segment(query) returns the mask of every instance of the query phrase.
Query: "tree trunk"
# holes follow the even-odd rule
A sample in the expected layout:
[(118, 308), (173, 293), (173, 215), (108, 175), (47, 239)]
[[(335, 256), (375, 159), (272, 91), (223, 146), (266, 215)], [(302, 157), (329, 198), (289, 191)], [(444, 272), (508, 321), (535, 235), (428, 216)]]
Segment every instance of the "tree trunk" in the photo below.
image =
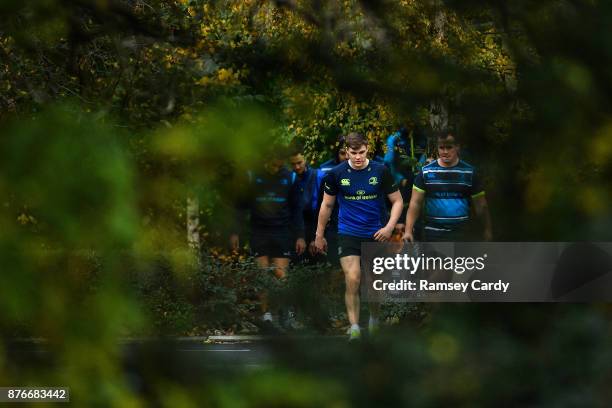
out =
[(200, 243), (199, 224), (199, 198), (192, 196), (187, 198), (187, 240), (189, 247), (195, 250), (199, 253), (201, 242)]

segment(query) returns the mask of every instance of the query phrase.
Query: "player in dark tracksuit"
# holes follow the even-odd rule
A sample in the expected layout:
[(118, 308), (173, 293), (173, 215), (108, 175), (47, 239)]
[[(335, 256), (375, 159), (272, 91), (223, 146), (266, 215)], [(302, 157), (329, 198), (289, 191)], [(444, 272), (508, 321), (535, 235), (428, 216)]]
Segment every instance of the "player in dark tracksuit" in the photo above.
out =
[[(360, 338), (359, 317), (359, 287), (361, 276), (360, 262), (362, 242), (388, 241), (398, 220), (402, 210), (402, 198), (389, 171), (384, 165), (367, 159), (368, 146), (366, 137), (357, 133), (351, 133), (347, 137), (348, 160), (333, 168), (324, 179), (324, 197), (319, 216), (315, 242), (316, 249), (323, 252), (327, 247), (324, 235), (324, 230), (336, 200), (339, 204), (339, 221), (338, 225), (339, 241), (338, 251), (346, 282), (345, 301), (351, 326), (349, 339), (354, 340)], [(385, 195), (392, 203), (391, 213), (387, 222), (383, 226), (382, 216), (385, 205)], [(370, 303), (370, 330), (375, 330), (378, 322), (374, 305)]]
[[(345, 136), (343, 135), (338, 138), (338, 144), (334, 153), (334, 158), (330, 159), (319, 166), (319, 169), (317, 182), (319, 186), (319, 190), (317, 211), (317, 217), (322, 203), (324, 190), (323, 181), (324, 177), (329, 173), (329, 171), (341, 163), (347, 160), (347, 155), (345, 143)], [(338, 248), (338, 218), (339, 208), (337, 203), (335, 203), (328, 223), (325, 229), (324, 235), (327, 243), (327, 260), (333, 265), (339, 265)]]
[[(240, 210), (250, 213), (251, 241), (251, 250), (259, 267), (264, 268), (274, 267), (274, 273), (279, 279), (286, 277), (286, 272), (293, 250), (300, 255), (305, 250), (304, 227), (300, 194), (294, 175), (283, 166), (283, 160), (274, 158), (267, 161), (264, 167), (264, 171), (256, 172), (250, 172), (242, 192), (243, 196), (239, 204)], [(271, 321), (271, 316), (267, 311), (266, 299), (262, 299), (262, 306), (264, 313), (264, 320)], [(239, 244), (238, 234), (234, 233), (230, 238), (231, 247), (237, 248)]]
[(301, 203), (303, 210), (305, 240), (307, 245), (308, 250), (304, 252), (303, 256), (297, 258), (298, 261), (307, 262), (316, 262), (322, 260), (321, 255), (314, 252), (314, 236), (316, 228), (318, 209), (319, 186), (317, 182), (319, 178), (319, 170), (308, 165), (301, 150), (302, 149), (298, 149), (291, 154), (289, 159), (298, 188), (302, 199)]

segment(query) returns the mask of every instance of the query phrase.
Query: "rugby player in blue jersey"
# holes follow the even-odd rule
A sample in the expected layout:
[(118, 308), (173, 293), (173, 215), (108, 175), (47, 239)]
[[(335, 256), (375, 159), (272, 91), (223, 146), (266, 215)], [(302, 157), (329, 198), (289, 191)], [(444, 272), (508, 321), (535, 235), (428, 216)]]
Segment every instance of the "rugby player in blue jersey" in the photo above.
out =
[[(327, 246), (324, 232), (336, 200), (339, 204), (338, 225), (338, 252), (346, 283), (345, 300), (349, 321), (351, 325), (349, 340), (360, 339), (359, 315), (360, 309), (359, 287), (361, 277), (360, 262), (362, 242), (389, 241), (402, 210), (402, 197), (389, 171), (384, 165), (367, 159), (368, 147), (366, 137), (357, 133), (351, 133), (346, 138), (348, 161), (341, 163), (328, 172), (324, 179), (324, 192), (323, 201), (319, 214), (315, 243), (317, 251), (325, 251)], [(378, 326), (377, 305), (371, 303), (369, 327), (372, 332)], [(381, 217), (385, 204), (386, 195), (392, 204), (390, 216), (387, 223), (383, 226)]]
[(425, 242), (454, 242), (464, 240), (472, 206), (477, 216), (482, 217), (484, 229), (483, 239), (489, 242), (492, 238), (492, 231), (491, 222), (484, 190), (479, 176), (474, 167), (459, 158), (460, 146), (454, 135), (447, 131), (437, 133), (438, 159), (422, 167), (414, 181), (411, 200), (406, 218), (406, 226), (403, 239), (412, 242), (414, 241), (413, 227), (419, 216), (423, 204), (425, 201), (425, 217), (424, 238)]

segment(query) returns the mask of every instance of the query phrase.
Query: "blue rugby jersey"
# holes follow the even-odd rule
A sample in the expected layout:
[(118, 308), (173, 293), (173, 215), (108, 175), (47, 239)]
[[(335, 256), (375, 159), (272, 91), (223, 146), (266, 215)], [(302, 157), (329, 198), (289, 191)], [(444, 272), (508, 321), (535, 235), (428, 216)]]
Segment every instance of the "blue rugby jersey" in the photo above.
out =
[(426, 228), (434, 231), (447, 232), (454, 231), (463, 226), (469, 220), (471, 199), (484, 194), (484, 190), (480, 180), (473, 166), (461, 160), (454, 167), (446, 167), (440, 166), (437, 160), (423, 167), (415, 178), (413, 188), (425, 193), (425, 212)]
[(328, 172), (323, 182), (325, 193), (336, 196), (339, 205), (338, 224), (338, 233), (357, 237), (370, 238), (383, 226), (381, 216), (385, 207), (385, 196), (399, 190), (389, 171), (384, 165), (370, 160), (367, 167), (359, 170), (352, 169), (347, 161), (338, 165)]

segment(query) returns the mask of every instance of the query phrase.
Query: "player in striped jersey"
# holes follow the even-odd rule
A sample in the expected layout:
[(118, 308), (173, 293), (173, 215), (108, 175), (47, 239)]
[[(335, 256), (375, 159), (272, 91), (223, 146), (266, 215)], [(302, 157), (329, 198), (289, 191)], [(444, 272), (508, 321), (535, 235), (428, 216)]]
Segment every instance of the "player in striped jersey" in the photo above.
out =
[(459, 158), (460, 145), (453, 134), (448, 132), (442, 132), (437, 135), (438, 153), (438, 159), (423, 167), (414, 180), (413, 191), (409, 208), (406, 218), (406, 227), (403, 240), (414, 241), (413, 228), (425, 201), (425, 242), (439, 241), (450, 242), (464, 240), (466, 228), (470, 215), (471, 206), (473, 206), (477, 216), (482, 217), (484, 228), (483, 238), (487, 241), (492, 240), (492, 233), (491, 222), (484, 190), (479, 176), (474, 167)]

